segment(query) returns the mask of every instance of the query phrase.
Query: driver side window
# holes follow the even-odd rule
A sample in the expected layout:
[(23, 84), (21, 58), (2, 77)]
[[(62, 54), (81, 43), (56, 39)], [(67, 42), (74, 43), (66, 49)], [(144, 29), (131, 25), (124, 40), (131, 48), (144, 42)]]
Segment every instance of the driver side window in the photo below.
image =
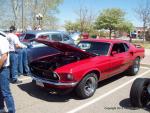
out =
[(125, 48), (123, 44), (124, 43), (117, 43), (119, 44), (114, 44), (112, 50), (113, 51), (117, 51), (115, 52), (120, 53), (125, 52)]

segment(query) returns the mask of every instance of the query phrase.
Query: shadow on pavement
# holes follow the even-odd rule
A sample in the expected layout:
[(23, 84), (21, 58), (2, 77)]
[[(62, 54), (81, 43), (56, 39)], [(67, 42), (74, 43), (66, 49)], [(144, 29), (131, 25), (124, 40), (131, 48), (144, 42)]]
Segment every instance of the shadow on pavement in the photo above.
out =
[(102, 87), (110, 83), (122, 78), (122, 77), (127, 76), (129, 76), (123, 73), (120, 74), (116, 75), (110, 78), (99, 82), (98, 84), (98, 88)]
[[(31, 96), (45, 101), (54, 102), (67, 102), (71, 99), (78, 100), (82, 100), (76, 96), (73, 90), (72, 92), (71, 92), (67, 94), (54, 94), (50, 93), (47, 91), (37, 86), (31, 82), (30, 83), (22, 84), (18, 85), (18, 87), (22, 90), (26, 92)], [(123, 73), (122, 74), (116, 75), (106, 80), (99, 82), (98, 87), (99, 88), (100, 88), (106, 85), (119, 79), (127, 75)]]
[[(119, 104), (123, 109), (136, 110), (140, 109), (140, 108), (132, 107), (131, 102), (130, 104), (130, 99), (128, 97), (127, 99), (121, 100)], [(143, 109), (149, 112), (150, 110), (150, 106), (145, 106), (147, 107), (141, 108)]]
[(139, 108), (136, 108), (132, 107), (131, 102), (130, 104), (130, 99), (128, 98), (125, 99), (120, 101), (119, 105), (125, 109), (133, 110), (137, 110)]
[(67, 94), (63, 95), (57, 94), (52, 94), (45, 90), (41, 88), (36, 86), (36, 85), (31, 82), (30, 83), (22, 84), (18, 85), (18, 87), (22, 90), (26, 92), (31, 96), (45, 101), (54, 102), (67, 102), (71, 99), (76, 99), (75, 95), (72, 93)]

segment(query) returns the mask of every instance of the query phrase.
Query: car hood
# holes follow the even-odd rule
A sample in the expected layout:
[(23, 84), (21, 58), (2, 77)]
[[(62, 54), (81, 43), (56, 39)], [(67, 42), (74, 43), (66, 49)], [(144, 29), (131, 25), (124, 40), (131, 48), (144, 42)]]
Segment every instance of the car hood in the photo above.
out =
[(48, 39), (35, 39), (36, 42), (42, 43), (50, 47), (52, 47), (64, 53), (71, 52), (77, 52), (85, 56), (90, 57), (96, 56), (95, 55), (84, 51), (80, 49), (67, 44), (59, 42), (47, 40)]

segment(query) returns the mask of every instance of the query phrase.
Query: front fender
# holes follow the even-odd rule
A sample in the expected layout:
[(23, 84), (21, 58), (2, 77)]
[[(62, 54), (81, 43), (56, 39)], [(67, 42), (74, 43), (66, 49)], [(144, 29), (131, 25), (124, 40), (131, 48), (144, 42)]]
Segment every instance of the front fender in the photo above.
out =
[(95, 72), (100, 80), (101, 71), (99, 69), (95, 68), (91, 68), (91, 69), (84, 71), (76, 73), (75, 74), (75, 79), (76, 77), (77, 81), (81, 81), (86, 75), (92, 72)]

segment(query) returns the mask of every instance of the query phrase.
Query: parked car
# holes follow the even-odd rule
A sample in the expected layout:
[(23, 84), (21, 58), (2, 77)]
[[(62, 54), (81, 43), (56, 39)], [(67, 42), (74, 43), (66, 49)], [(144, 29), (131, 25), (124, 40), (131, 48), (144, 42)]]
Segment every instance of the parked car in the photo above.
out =
[(0, 35), (4, 37), (7, 37), (7, 34), (5, 32), (1, 31), (0, 30)]
[[(135, 75), (138, 73), (140, 65), (140, 61), (144, 56), (144, 48), (138, 48), (135, 46), (125, 41), (121, 40), (98, 39), (85, 39), (80, 41), (77, 48), (63, 43), (55, 42), (50, 41), (42, 39), (36, 39), (37, 42), (45, 44), (51, 48), (54, 48), (60, 52), (55, 52), (44, 55), (40, 55), (40, 51), (39, 50), (31, 52), (31, 57), (33, 52), (39, 54), (33, 57), (35, 58), (32, 57), (32, 62), (31, 60), (30, 65), (33, 81), (35, 81), (36, 85), (43, 87), (47, 89), (56, 89), (64, 91), (65, 90), (70, 90), (74, 89), (77, 95), (81, 98), (86, 98), (91, 97), (94, 93), (97, 87), (97, 83), (102, 80), (107, 79), (113, 76), (123, 72), (126, 71), (131, 75)], [(47, 51), (46, 49), (45, 52)]]
[(67, 33), (59, 31), (44, 31), (40, 30), (38, 31), (32, 30), (34, 31), (28, 31), (24, 33), (20, 36), (20, 41), (26, 43), (24, 44), (28, 44), (33, 41), (33, 39), (41, 38), (42, 39), (46, 39), (50, 40), (57, 41), (68, 44), (73, 45), (74, 45), (74, 41)]
[(75, 32), (77, 33), (73, 33), (70, 35), (71, 37), (75, 42), (76, 45), (79, 41), (81, 36), (80, 37), (81, 33), (79, 32)]
[[(4, 31), (0, 30), (0, 34), (3, 34), (8, 35), (5, 33), (9, 33), (9, 30), (2, 30)], [(22, 32), (17, 32), (15, 33), (19, 38), (22, 34)]]
[(150, 79), (146, 78), (138, 78), (133, 82), (130, 92), (130, 101), (132, 106), (135, 107), (136, 107), (140, 108), (145, 107), (149, 105), (150, 107)]
[(19, 38), (22, 34), (22, 32), (17, 32), (15, 33)]

